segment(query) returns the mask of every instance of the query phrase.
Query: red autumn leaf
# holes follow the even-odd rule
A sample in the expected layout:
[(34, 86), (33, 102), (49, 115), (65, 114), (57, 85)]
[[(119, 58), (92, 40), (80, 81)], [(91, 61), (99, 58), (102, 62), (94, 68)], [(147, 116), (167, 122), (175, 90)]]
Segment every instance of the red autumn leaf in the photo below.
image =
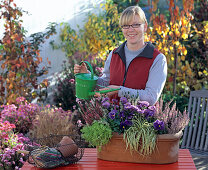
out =
[(51, 61), (48, 60), (48, 57), (47, 60), (47, 61), (49, 65), (51, 65)]
[(10, 39), (6, 40), (7, 45), (8, 44), (12, 43), (11, 42)]
[(169, 77), (168, 80), (168, 82), (172, 82), (173, 81), (173, 77)]
[(16, 64), (16, 68), (17, 66), (18, 68), (22, 66), (20, 64)]
[(22, 36), (18, 35), (17, 37), (16, 35), (16, 39), (18, 42), (22, 42), (21, 41)]

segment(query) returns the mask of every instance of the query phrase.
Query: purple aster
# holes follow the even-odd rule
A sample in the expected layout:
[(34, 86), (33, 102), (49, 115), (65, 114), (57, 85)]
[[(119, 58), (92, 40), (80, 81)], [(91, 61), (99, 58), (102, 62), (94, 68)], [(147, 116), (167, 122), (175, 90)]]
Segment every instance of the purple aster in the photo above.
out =
[(106, 101), (102, 103), (102, 106), (108, 109), (110, 107), (110, 103), (107, 101)]
[(137, 105), (138, 103), (138, 108), (142, 108), (140, 109), (144, 108), (147, 108), (149, 105), (150, 104), (146, 101), (138, 101)]
[(121, 97), (120, 100), (122, 104), (126, 104), (128, 101), (126, 97)]
[(153, 125), (155, 130), (164, 130), (165, 126), (163, 121), (157, 120), (153, 123)]
[(117, 110), (111, 110), (113, 111), (109, 112), (108, 117), (109, 115), (109, 118), (113, 120), (114, 118), (115, 120), (115, 116), (117, 112)]

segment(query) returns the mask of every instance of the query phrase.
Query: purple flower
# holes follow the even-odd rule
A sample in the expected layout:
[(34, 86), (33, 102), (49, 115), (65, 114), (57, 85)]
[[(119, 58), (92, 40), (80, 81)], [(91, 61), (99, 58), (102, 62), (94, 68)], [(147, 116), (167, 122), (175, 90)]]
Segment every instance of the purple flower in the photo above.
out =
[(119, 115), (119, 116), (121, 119), (125, 118), (125, 114), (124, 111), (121, 111)]
[(112, 99), (112, 102), (115, 104), (119, 103), (118, 102), (118, 100), (116, 99)]
[(110, 107), (110, 103), (107, 101), (106, 101), (102, 103), (102, 106), (108, 109)]
[(132, 125), (132, 121), (126, 119), (126, 120), (120, 123), (120, 129), (124, 130), (127, 126), (131, 126)]
[(134, 113), (136, 112), (137, 114), (139, 112), (139, 108), (136, 106), (129, 104), (131, 103), (127, 103), (125, 104), (124, 105), (124, 110)]
[(145, 114), (144, 113), (145, 110), (143, 110), (139, 108), (138, 107), (137, 113), (141, 114)]
[(102, 103), (103, 103), (109, 100), (109, 99), (110, 98), (106, 97), (102, 99)]
[(164, 122), (159, 120), (156, 120), (153, 124), (155, 130), (164, 130), (165, 126), (164, 127)]
[(109, 112), (108, 117), (109, 115), (109, 118), (113, 120), (114, 118), (115, 120), (115, 116), (117, 112), (117, 110), (111, 110), (113, 111)]
[(121, 97), (120, 100), (122, 104), (126, 104), (128, 101), (126, 97)]
[(155, 107), (153, 106), (149, 106), (147, 110), (146, 108), (144, 111), (145, 115), (146, 118), (151, 117), (153, 117), (156, 111)]
[(147, 108), (149, 105), (150, 104), (146, 101), (138, 101), (137, 105), (138, 103), (138, 108), (142, 108), (140, 109), (144, 108)]

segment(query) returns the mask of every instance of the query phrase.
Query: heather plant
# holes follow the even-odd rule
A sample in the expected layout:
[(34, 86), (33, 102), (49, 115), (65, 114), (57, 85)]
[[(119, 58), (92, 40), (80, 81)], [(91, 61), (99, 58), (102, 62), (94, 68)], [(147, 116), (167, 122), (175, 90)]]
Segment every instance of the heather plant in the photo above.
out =
[(81, 113), (84, 120), (86, 124), (90, 125), (92, 124), (94, 120), (99, 120), (104, 116), (104, 112), (103, 112), (101, 103), (100, 102), (101, 99), (84, 100), (78, 99), (77, 98), (77, 102), (79, 106), (79, 108), (78, 109), (80, 113)]
[(156, 105), (156, 112), (155, 117), (160, 120), (164, 122), (165, 130), (166, 132), (164, 133), (173, 134), (178, 132), (181, 130), (183, 130), (188, 123), (189, 122), (189, 118), (188, 114), (185, 109), (183, 113), (182, 113), (176, 108), (176, 104), (175, 102), (171, 108), (170, 105), (172, 102), (172, 100), (164, 105), (163, 100), (161, 97), (160, 100)]
[(33, 123), (33, 125), (29, 132), (29, 134), (32, 139), (42, 139), (39, 144), (49, 146), (53, 145), (53, 143), (57, 143), (60, 142), (60, 138), (57, 138), (57, 141), (54, 141), (54, 139), (52, 144), (51, 141), (51, 136), (56, 135), (54, 136), (72, 135), (76, 135), (76, 131), (75, 127), (72, 122), (72, 112), (70, 111), (65, 111), (61, 108), (53, 107), (49, 105), (48, 105), (44, 107), (37, 113), (36, 112), (36, 116), (32, 123)]
[(8, 122), (9, 121), (3, 121), (1, 118), (0, 121), (0, 139), (1, 137), (0, 144), (0, 169), (4, 170), (19, 169), (21, 168), (26, 160), (26, 158), (24, 154), (22, 153), (18, 153), (19, 150), (23, 150), (24, 148), (24, 142), (28, 141), (29, 139), (24, 137), (22, 134), (18, 134), (18, 135), (13, 132), (13, 130), (15, 127), (15, 125)]
[(1, 115), (2, 120), (6, 121), (6, 120), (13, 124), (15, 124), (15, 132), (23, 133), (26, 134), (30, 128), (35, 117), (36, 113), (40, 111), (40, 107), (36, 104), (30, 103), (27, 101), (26, 101), (24, 97), (19, 97), (16, 99), (16, 103), (18, 104), (3, 105), (0, 107), (4, 110), (2, 110), (0, 115)]

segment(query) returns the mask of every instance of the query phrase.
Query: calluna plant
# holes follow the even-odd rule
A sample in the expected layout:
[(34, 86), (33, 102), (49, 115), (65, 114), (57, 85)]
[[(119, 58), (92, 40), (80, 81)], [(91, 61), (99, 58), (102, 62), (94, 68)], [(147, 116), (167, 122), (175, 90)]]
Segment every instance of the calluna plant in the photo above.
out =
[(90, 100), (82, 100), (77, 98), (77, 102), (79, 106), (79, 108), (78, 108), (82, 115), (83, 119), (84, 119), (86, 124), (90, 125), (92, 124), (94, 120), (100, 120), (104, 115), (102, 114), (104, 114), (101, 103), (100, 102), (101, 99), (93, 99), (89, 101)]
[(160, 100), (156, 105), (156, 112), (155, 117), (160, 120), (164, 122), (164, 126), (166, 127), (166, 132), (164, 133), (173, 134), (178, 132), (181, 130), (183, 130), (188, 123), (189, 121), (189, 117), (185, 109), (183, 113), (182, 113), (176, 109), (176, 103), (173, 104), (172, 108), (170, 108), (170, 104), (172, 103), (172, 100), (164, 105), (163, 102), (162, 98), (160, 98)]

